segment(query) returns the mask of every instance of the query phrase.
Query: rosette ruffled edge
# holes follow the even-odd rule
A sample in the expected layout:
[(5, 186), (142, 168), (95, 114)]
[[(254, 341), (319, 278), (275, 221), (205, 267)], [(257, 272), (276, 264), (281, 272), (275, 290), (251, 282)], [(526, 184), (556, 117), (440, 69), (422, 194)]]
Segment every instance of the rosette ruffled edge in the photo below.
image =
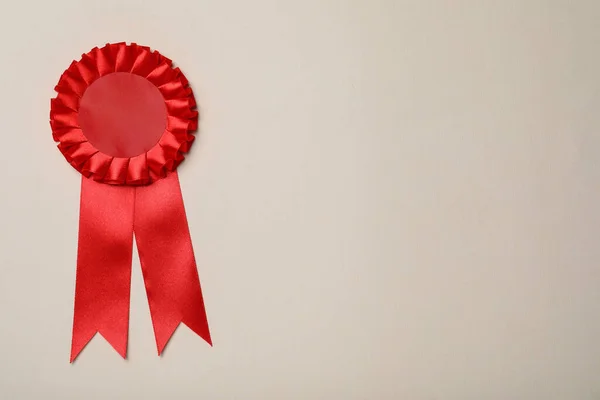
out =
[[(61, 76), (55, 89), (58, 95), (51, 100), (50, 122), (54, 141), (58, 142), (58, 147), (68, 162), (84, 176), (99, 182), (116, 185), (146, 185), (164, 177), (182, 162), (195, 138), (192, 133), (198, 129), (198, 114), (193, 93), (186, 78), (179, 68), (173, 68), (171, 60), (147, 47), (135, 44), (115, 43), (100, 48), (96, 47), (82, 56), (80, 61), (73, 61), (69, 67)], [(155, 85), (164, 97), (167, 111), (167, 123), (166, 128), (157, 144), (145, 153), (132, 157), (125, 158), (115, 157), (102, 153), (91, 144), (84, 135), (78, 122), (78, 113), (80, 101), (86, 89), (97, 79), (114, 72), (129, 72), (145, 78)]]

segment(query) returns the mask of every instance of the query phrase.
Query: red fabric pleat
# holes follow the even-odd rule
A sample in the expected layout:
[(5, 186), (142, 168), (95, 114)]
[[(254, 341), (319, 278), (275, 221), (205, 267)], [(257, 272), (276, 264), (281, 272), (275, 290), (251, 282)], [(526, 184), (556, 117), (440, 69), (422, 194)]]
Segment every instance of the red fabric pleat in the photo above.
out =
[(166, 177), (155, 182), (151, 185), (136, 187), (134, 229), (157, 345), (158, 354), (161, 354), (178, 325), (182, 322), (206, 341), (212, 344), (197, 269), (177, 172), (171, 172)]
[(135, 188), (128, 186), (111, 186), (82, 177), (77, 266), (71, 359), (72, 363), (81, 351), (96, 333), (100, 333), (122, 357), (126, 357), (127, 350), (133, 231), (133, 216)]

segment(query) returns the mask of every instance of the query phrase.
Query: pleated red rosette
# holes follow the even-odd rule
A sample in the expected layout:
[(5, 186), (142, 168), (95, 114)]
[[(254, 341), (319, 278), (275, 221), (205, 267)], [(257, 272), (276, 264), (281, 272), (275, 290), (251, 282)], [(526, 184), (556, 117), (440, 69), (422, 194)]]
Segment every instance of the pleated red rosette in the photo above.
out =
[(80, 218), (71, 363), (95, 334), (100, 333), (125, 359), (127, 351), (132, 248), (135, 234), (159, 355), (181, 321), (210, 344), (211, 339), (180, 187), (176, 169), (193, 142), (198, 118), (194, 96), (184, 75), (169, 59), (146, 47), (134, 44), (116, 43), (93, 49), (65, 71), (56, 87), (57, 97), (51, 100), (50, 121), (54, 139), (67, 161), (82, 174)]

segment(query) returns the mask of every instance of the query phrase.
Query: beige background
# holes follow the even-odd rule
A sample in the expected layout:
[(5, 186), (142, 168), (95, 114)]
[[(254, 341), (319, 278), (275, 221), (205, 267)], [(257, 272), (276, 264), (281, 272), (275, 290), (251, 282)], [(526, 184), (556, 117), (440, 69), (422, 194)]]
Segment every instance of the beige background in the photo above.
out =
[[(255, 0), (251, 1), (145, 0), (2, 2), (0, 6), (0, 134), (2, 139), (0, 217), (0, 399), (248, 399), (575, 400), (600, 399), (600, 55), (600, 1), (511, 1)], [(157, 356), (138, 260), (134, 259), (129, 356), (125, 362), (100, 338), (96, 338), (73, 366), (68, 364), (76, 258), (79, 177), (54, 147), (48, 123), (49, 100), (61, 72), (81, 53), (110, 41), (132, 41), (149, 45), (175, 60), (193, 83), (202, 110), (201, 135), (180, 173), (215, 346), (211, 348), (186, 329), (179, 329), (162, 359)]]

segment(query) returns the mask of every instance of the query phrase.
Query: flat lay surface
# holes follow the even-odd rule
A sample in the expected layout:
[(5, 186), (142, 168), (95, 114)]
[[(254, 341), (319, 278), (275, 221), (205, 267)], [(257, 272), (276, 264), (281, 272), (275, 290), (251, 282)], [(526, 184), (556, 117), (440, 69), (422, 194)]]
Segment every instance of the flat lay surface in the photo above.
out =
[[(152, 399), (529, 400), (600, 400), (600, 132), (600, 30), (598, 1), (482, 1), (312, 0), (303, 1), (113, 0), (97, 1), (57, 0), (0, 3), (0, 135), (3, 145), (0, 206), (0, 283), (1, 399)], [(102, 337), (96, 336), (73, 363), (69, 364), (73, 318), (81, 178), (56, 147), (49, 122), (50, 102), (61, 73), (90, 48), (123, 41), (152, 47), (174, 61), (190, 82), (201, 115), (195, 143), (177, 170), (196, 259), (213, 347), (181, 325), (159, 358), (137, 252), (134, 246), (127, 361), (122, 359)]]

